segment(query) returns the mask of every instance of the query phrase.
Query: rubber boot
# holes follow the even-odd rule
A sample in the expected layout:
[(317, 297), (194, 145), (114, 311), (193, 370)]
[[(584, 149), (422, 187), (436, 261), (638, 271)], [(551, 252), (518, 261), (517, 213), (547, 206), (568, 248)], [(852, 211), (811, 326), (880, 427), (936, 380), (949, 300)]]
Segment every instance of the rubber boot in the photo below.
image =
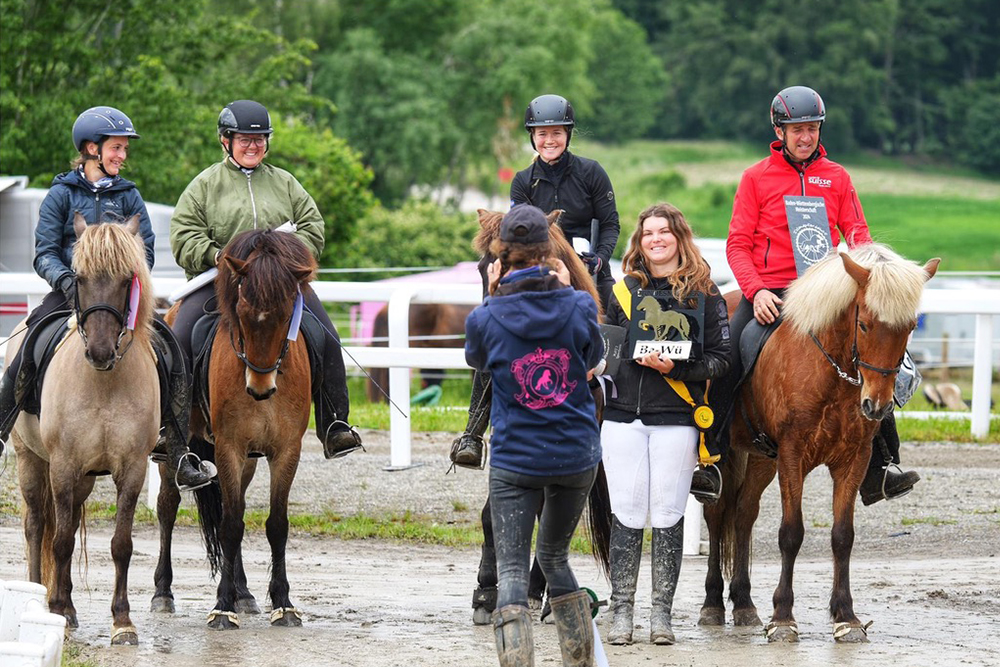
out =
[(360, 449), (364, 449), (360, 435), (348, 422), (350, 405), (340, 341), (310, 313), (308, 323), (304, 316), (302, 331), (305, 335), (313, 379), (312, 389), (316, 421), (316, 433), (323, 445), (325, 459), (340, 458)]
[(457, 466), (474, 469), (483, 469), (485, 462), (485, 443), (483, 436), (489, 424), (492, 395), (491, 373), (476, 370), (474, 374), (467, 425), (465, 432), (453, 441), (450, 457), (452, 462)]
[(156, 460), (166, 459), (169, 469), (174, 471), (174, 481), (180, 491), (194, 490), (208, 485), (218, 473), (213, 463), (202, 461), (188, 449), (187, 444), (190, 433), (191, 392), (192, 380), (179, 344), (168, 325), (160, 319), (154, 319), (153, 324), (154, 331), (153, 346), (157, 356), (157, 371), (160, 384), (162, 405), (161, 414), (161, 435), (152, 458)]
[(14, 389), (15, 382), (5, 369), (0, 375), (0, 456), (3, 453), (6, 442), (7, 442), (19, 412)]
[(654, 644), (668, 645), (676, 643), (671, 623), (672, 606), (682, 562), (683, 548), (683, 518), (670, 528), (652, 528), (652, 608), (650, 626), (650, 641)]
[[(867, 472), (859, 490), (863, 504), (867, 506), (884, 499), (893, 499), (901, 497), (909, 493), (920, 479), (919, 474), (914, 471), (903, 472), (898, 469), (900, 445), (894, 415), (891, 411), (882, 421), (872, 443), (872, 452)], [(891, 470), (890, 467), (895, 467), (896, 471)]]
[(633, 627), (634, 603), (642, 550), (643, 530), (629, 528), (620, 523), (617, 517), (613, 517), (610, 545), (610, 577), (612, 589), (610, 600), (611, 622), (607, 635), (607, 642), (614, 645), (626, 645), (632, 643)]
[(587, 591), (580, 590), (550, 599), (552, 612), (555, 622), (562, 655), (563, 667), (592, 667), (594, 663), (594, 641), (591, 599)]
[(493, 611), (492, 618), (500, 667), (534, 667), (534, 646), (530, 612), (526, 607), (518, 605), (509, 605)]

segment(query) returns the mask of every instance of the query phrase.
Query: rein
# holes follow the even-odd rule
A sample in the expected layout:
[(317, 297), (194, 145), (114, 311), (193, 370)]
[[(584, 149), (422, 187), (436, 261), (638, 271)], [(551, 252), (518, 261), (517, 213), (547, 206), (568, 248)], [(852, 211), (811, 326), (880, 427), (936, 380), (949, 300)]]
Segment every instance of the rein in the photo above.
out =
[(127, 332), (134, 329), (132, 294), (133, 286), (137, 284), (137, 276), (133, 273), (133, 278), (128, 285), (125, 297), (125, 306), (122, 312), (110, 304), (102, 302), (93, 305), (81, 311), (78, 291), (74, 295), (74, 311), (77, 321), (77, 330), (83, 340), (85, 351), (89, 344), (88, 337), (84, 325), (87, 317), (94, 312), (103, 311), (109, 312), (119, 323), (121, 327), (114, 346), (115, 356), (115, 363), (121, 360), (131, 347), (134, 340), (134, 335), (129, 341), (125, 348), (119, 352), (122, 341)]
[[(289, 328), (279, 355), (273, 364), (267, 367), (258, 366), (249, 360), (245, 351), (245, 343), (242, 326), (238, 316), (237, 318), (238, 340), (239, 346), (237, 346), (233, 338), (232, 328), (229, 329), (230, 342), (237, 357), (247, 368), (257, 373), (265, 375), (279, 370), (284, 358), (288, 351), (290, 341), (296, 341), (301, 322), (303, 307), (303, 298), (299, 288), (296, 296), (292, 313), (289, 319)], [(238, 284), (238, 290), (241, 289), (242, 279)]]
[(857, 344), (859, 320), (859, 308), (856, 304), (854, 332), (854, 339), (852, 345), (852, 357), (851, 362), (854, 367), (856, 375), (852, 377), (842, 370), (832, 357), (826, 351), (815, 334), (810, 333), (810, 337), (837, 373), (839, 377), (854, 386), (860, 386), (864, 383), (859, 369), (863, 368), (877, 372), (886, 377), (892, 374), (898, 373), (902, 365), (905, 355), (901, 356), (899, 361), (894, 368), (884, 368), (872, 365), (860, 359)]

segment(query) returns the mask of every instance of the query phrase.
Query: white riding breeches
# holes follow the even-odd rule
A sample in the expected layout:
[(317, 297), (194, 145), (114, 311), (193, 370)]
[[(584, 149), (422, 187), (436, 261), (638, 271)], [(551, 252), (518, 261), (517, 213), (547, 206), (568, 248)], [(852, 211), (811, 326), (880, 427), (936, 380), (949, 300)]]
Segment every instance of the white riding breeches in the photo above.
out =
[(601, 438), (604, 464), (608, 483), (612, 512), (625, 527), (641, 530), (646, 527), (647, 516), (652, 528), (669, 528), (683, 518), (694, 471), (698, 465), (697, 451), (699, 431), (692, 426), (661, 425), (648, 426), (637, 419), (630, 423), (607, 421), (603, 423)]

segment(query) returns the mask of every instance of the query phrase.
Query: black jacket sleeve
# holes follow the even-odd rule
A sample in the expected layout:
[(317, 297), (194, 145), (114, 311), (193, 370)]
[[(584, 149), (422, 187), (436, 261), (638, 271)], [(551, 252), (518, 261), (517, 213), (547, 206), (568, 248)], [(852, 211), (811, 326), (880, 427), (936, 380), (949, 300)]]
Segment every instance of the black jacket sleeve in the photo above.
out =
[(516, 174), (511, 183), (510, 195), (511, 207), (520, 204), (530, 203), (530, 167), (521, 171)]
[(725, 301), (716, 287), (713, 293), (708, 295), (706, 301), (704, 323), (705, 321), (704, 351), (702, 359), (694, 361), (676, 361), (673, 369), (666, 375), (670, 378), (683, 381), (703, 381), (723, 376), (730, 368), (730, 333)]
[(590, 187), (592, 204), (595, 215), (599, 222), (599, 231), (598, 244), (594, 252), (605, 264), (609, 261), (617, 243), (620, 231), (620, 223), (615, 200), (614, 191), (609, 176), (603, 168), (595, 162)]

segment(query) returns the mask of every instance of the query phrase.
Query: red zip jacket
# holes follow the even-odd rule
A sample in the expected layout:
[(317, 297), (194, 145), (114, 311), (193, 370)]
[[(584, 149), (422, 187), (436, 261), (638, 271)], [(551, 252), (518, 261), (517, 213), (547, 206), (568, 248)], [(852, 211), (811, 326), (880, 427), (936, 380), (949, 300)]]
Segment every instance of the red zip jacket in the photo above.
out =
[(735, 196), (726, 249), (727, 259), (744, 296), (751, 302), (759, 289), (782, 289), (796, 278), (796, 268), (786, 214), (784, 196), (821, 196), (825, 199), (833, 248), (839, 244), (838, 230), (851, 248), (872, 241), (862, 208), (848, 173), (842, 166), (826, 158), (826, 150), (820, 145), (819, 156), (806, 166), (794, 166), (783, 156), (781, 142), (775, 141), (770, 145), (771, 155), (744, 172)]

